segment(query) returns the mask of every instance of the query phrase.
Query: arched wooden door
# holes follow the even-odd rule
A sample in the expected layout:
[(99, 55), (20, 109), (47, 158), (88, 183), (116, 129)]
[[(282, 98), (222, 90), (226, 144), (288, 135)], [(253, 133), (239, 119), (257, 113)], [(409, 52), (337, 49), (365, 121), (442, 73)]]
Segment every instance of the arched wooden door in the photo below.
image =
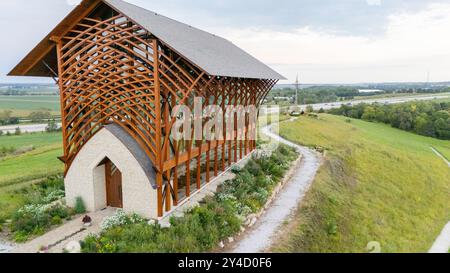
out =
[(118, 168), (108, 159), (105, 163), (105, 169), (107, 201), (107, 206), (117, 208), (123, 208), (122, 180), (122, 174)]

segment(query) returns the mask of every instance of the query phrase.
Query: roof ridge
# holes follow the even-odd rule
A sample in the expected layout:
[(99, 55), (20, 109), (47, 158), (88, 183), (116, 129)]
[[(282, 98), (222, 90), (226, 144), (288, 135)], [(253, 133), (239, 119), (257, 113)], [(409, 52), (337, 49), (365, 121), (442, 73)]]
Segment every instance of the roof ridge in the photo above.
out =
[(153, 13), (157, 16), (160, 16), (165, 18), (166, 19), (170, 20), (179, 24), (181, 24), (205, 33), (215, 37), (218, 38), (220, 38), (229, 42), (232, 43), (231, 41), (221, 36), (208, 31), (203, 30), (198, 27), (188, 24), (164, 15), (157, 12), (137, 5), (123, 0), (102, 0), (107, 3), (110, 1), (114, 1), (123, 2), (127, 4), (131, 5), (137, 8), (144, 10), (148, 12)]

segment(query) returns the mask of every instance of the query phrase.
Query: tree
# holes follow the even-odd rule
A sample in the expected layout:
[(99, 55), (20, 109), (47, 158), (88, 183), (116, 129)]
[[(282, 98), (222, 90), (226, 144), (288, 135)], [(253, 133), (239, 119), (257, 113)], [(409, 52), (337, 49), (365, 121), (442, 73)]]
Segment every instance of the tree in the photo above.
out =
[(437, 138), (438, 137), (442, 139), (450, 139), (450, 118), (446, 120), (442, 119), (444, 118), (439, 118), (434, 122), (434, 126), (436, 131)]
[(58, 131), (58, 126), (55, 120), (56, 119), (52, 119), (51, 121), (50, 119), (46, 128), (46, 131), (49, 132), (54, 132)]
[(45, 120), (48, 120), (52, 118), (51, 113), (47, 110), (43, 111), (39, 111), (33, 112), (29, 115), (29, 120), (30, 118), (32, 122), (41, 122)]
[(11, 117), (12, 111), (7, 110), (3, 110), (5, 111), (0, 112), (0, 125), (8, 125), (12, 123), (10, 123), (11, 121)]
[(371, 106), (366, 106), (368, 107), (365, 107), (363, 114), (361, 118), (364, 120), (368, 121), (372, 121), (371, 122), (376, 120), (376, 112), (375, 108)]
[(421, 135), (433, 137), (435, 136), (435, 132), (433, 123), (429, 117), (425, 114), (421, 114), (420, 116), (416, 118), (414, 125), (414, 129), (416, 133)]

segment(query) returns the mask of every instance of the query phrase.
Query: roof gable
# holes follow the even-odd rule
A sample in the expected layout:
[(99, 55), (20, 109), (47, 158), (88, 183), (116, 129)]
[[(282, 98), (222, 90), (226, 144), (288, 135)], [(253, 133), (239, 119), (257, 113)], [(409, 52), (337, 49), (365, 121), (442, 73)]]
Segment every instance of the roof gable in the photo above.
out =
[(69, 26), (75, 19), (89, 10), (93, 10), (99, 3), (103, 2), (150, 32), (159, 39), (188, 60), (202, 69), (210, 75), (217, 76), (262, 79), (285, 79), (284, 77), (267, 66), (229, 41), (225, 39), (177, 21), (120, 0), (84, 0), (81, 4), (58, 25), (15, 69), (11, 71), (9, 75), (26, 76), (50, 76), (43, 66), (39, 61), (55, 54), (53, 49), (54, 45), (48, 40), (54, 35), (61, 33), (64, 28)]

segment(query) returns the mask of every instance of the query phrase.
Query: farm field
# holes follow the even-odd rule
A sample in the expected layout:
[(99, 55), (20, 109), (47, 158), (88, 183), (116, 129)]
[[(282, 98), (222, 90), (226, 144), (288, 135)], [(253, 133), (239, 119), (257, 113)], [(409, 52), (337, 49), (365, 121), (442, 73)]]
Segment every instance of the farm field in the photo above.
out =
[(0, 96), (0, 111), (7, 110), (11, 110), (13, 116), (17, 116), (21, 118), (28, 117), (29, 114), (34, 111), (44, 110), (48, 110), (54, 115), (60, 115), (60, 101), (59, 96)]
[(12, 193), (16, 190), (36, 180), (42, 179), (54, 175), (61, 174), (63, 170), (63, 164), (56, 158), (62, 155), (62, 146), (61, 133), (36, 133), (34, 134), (26, 134), (18, 136), (0, 136), (0, 150), (4, 149), (17, 150), (24, 149), (24, 152), (12, 153), (0, 158), (0, 206), (2, 210), (0, 213), (0, 219), (9, 212), (21, 206), (21, 200), (16, 198)]
[(0, 188), (6, 184), (14, 184), (14, 182), (20, 182), (36, 178), (39, 178), (58, 173), (62, 171), (62, 165), (57, 157), (62, 155), (62, 142), (60, 133), (36, 133), (34, 134), (26, 134), (18, 136), (0, 136), (0, 148), (9, 148), (18, 149), (26, 147), (32, 147), (32, 149), (28, 149), (25, 153), (13, 154), (8, 155), (0, 159)]
[(294, 122), (283, 122), (280, 127), (282, 136), (294, 142), (311, 147), (320, 147), (326, 150), (325, 161), (318, 174), (313, 185), (296, 215), (294, 221), (285, 228), (289, 231), (272, 250), (280, 252), (365, 252), (369, 242), (380, 242), (382, 252), (427, 252), (443, 228), (450, 218), (450, 170), (443, 160), (435, 155), (429, 147), (434, 147), (448, 158), (450, 154), (450, 142), (421, 136), (395, 129), (385, 125), (321, 114), (318, 119), (310, 118), (302, 118)]

